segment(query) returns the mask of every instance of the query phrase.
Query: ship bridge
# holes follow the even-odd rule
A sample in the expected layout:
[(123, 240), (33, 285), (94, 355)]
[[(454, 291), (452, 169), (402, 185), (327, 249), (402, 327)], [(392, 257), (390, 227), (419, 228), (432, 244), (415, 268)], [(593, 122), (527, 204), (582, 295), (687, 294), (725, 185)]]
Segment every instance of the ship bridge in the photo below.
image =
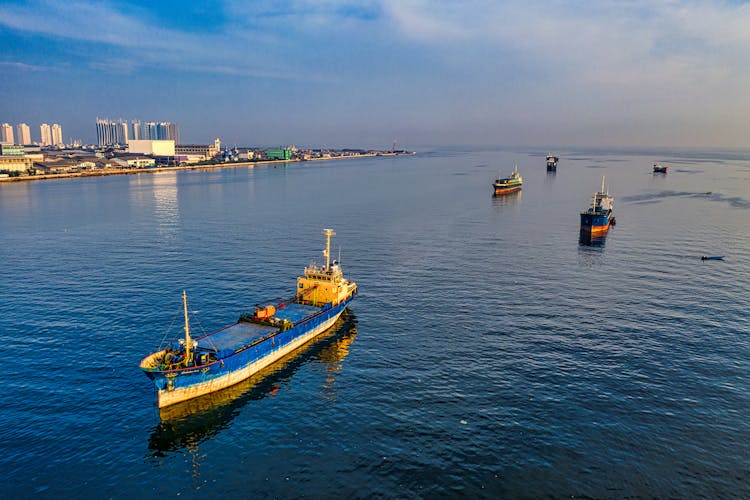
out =
[(322, 232), (326, 237), (326, 249), (322, 252), (326, 260), (325, 266), (319, 266), (313, 263), (306, 267), (303, 276), (297, 278), (297, 299), (299, 303), (321, 306), (330, 303), (334, 305), (344, 301), (356, 292), (356, 284), (345, 279), (340, 264), (335, 260), (331, 264), (330, 257), (330, 241), (335, 232), (331, 229), (326, 229)]

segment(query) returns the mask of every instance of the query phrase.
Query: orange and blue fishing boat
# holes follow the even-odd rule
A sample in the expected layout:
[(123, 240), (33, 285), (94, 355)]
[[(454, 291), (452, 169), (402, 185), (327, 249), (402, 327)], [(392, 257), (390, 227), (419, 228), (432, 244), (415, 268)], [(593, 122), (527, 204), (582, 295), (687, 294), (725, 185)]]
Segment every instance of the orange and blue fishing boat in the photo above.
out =
[(608, 191), (605, 191), (605, 180), (602, 176), (602, 186), (600, 191), (594, 194), (591, 206), (585, 211), (580, 214), (580, 227), (581, 233), (592, 235), (601, 235), (606, 234), (610, 227), (616, 223), (613, 213), (613, 197), (609, 195)]
[(521, 190), (523, 181), (523, 179), (518, 172), (517, 165), (514, 165), (514, 171), (510, 177), (496, 179), (493, 183), (494, 195), (500, 195), (515, 192)]
[(330, 259), (331, 236), (336, 235), (332, 229), (325, 229), (326, 247), (324, 251), (325, 265), (319, 266), (313, 263), (304, 269), (304, 276), (298, 277), (295, 294), (286, 299), (278, 298), (257, 304), (251, 312), (241, 314), (238, 321), (206, 335), (195, 337), (191, 336), (186, 293), (183, 291), (184, 336), (174, 340), (165, 348), (161, 348), (141, 361), (140, 367), (156, 387), (157, 404), (160, 408), (217, 391), (241, 382), (277, 360), (298, 349), (331, 327), (357, 293), (357, 284), (344, 278), (340, 263)]

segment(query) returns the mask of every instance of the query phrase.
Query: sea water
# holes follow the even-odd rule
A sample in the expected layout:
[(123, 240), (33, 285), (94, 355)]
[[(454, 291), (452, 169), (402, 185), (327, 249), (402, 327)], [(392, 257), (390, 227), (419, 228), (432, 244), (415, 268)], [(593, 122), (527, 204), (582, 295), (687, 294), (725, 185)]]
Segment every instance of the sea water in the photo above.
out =
[[(557, 173), (547, 173), (544, 150), (422, 149), (415, 155), (3, 184), (0, 188), (0, 341), (4, 358), (4, 408), (0, 414), (2, 497), (253, 497), (590, 496), (750, 496), (750, 340), (747, 314), (750, 304), (750, 155), (741, 151), (561, 151)], [(332, 252), (361, 290), (346, 316), (324, 339), (227, 392), (161, 413), (154, 406), (154, 386), (138, 369), (140, 360), (181, 329), (181, 291), (187, 290), (193, 332), (200, 335), (232, 322), (263, 299), (293, 294), (296, 278), (310, 261), (322, 262), (323, 227), (336, 230)], [(579, 242), (579, 213), (587, 208), (604, 175), (614, 201), (617, 224), (601, 242)], [(511, 173), (514, 163), (525, 180), (521, 193), (492, 197), (492, 180)], [(670, 165), (668, 175), (653, 175), (653, 162)], [(700, 261), (703, 255), (725, 255), (724, 261)]]

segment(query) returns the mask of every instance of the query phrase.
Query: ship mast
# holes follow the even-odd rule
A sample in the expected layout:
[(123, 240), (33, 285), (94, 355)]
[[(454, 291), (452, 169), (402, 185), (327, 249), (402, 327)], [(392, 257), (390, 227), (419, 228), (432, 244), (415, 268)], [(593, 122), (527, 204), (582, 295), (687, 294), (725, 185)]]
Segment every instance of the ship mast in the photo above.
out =
[(183, 289), (183, 297), (184, 315), (185, 323), (184, 327), (185, 333), (185, 362), (186, 366), (189, 364), (191, 356), (191, 340), (189, 328), (189, 320), (188, 316), (187, 305), (186, 293)]
[(326, 236), (326, 248), (324, 252), (326, 259), (326, 263), (325, 270), (328, 271), (330, 264), (330, 241), (332, 236), (336, 234), (332, 229), (324, 229), (322, 233)]

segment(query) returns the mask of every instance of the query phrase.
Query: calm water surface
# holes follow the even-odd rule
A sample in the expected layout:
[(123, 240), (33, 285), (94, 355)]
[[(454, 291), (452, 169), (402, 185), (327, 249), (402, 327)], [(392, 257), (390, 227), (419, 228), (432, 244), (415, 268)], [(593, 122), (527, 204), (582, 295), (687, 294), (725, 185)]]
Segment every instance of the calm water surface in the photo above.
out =
[[(409, 157), (364, 159), (0, 185), (0, 298), (0, 339), (5, 354), (4, 409), (0, 416), (0, 497), (273, 497), (596, 496), (750, 496), (750, 341), (747, 314), (750, 304), (750, 155), (742, 152), (620, 152), (562, 151), (557, 174), (546, 173), (543, 151), (442, 150)], [(138, 368), (139, 360), (157, 347), (164, 336), (179, 334), (180, 291), (187, 289), (194, 331), (210, 331), (231, 322), (261, 299), (289, 294), (302, 267), (321, 256), (323, 227), (333, 227), (346, 274), (359, 283), (361, 294), (333, 331), (303, 351), (231, 390), (159, 413), (154, 406), (153, 386)], [(606, 174), (618, 223), (602, 243), (585, 246), (578, 239), (578, 215), (599, 185)], [(497, 199), (489, 186), (500, 170), (509, 175), (515, 162), (525, 179), (523, 192)], [(667, 176), (650, 173), (655, 160), (671, 166)], [(701, 262), (702, 254), (726, 255), (725, 261)]]

